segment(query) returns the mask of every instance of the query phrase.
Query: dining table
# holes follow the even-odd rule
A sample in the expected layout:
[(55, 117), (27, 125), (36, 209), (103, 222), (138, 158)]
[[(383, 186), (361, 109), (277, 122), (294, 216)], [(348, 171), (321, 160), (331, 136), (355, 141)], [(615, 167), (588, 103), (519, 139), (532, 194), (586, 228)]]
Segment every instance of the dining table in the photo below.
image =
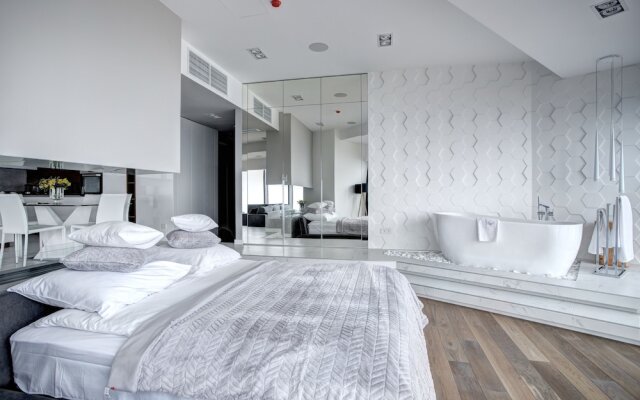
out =
[[(34, 200), (24, 199), (23, 204), (27, 209), (33, 209), (38, 225), (60, 225), (64, 226), (68, 229), (73, 225), (87, 225), (89, 221), (94, 208), (98, 206), (97, 201), (85, 202), (79, 199), (54, 201), (42, 200)], [(63, 237), (45, 232), (40, 233), (40, 242), (42, 246), (34, 259), (38, 260), (53, 259), (59, 259), (81, 247), (78, 243), (72, 241), (67, 237), (68, 231)]]

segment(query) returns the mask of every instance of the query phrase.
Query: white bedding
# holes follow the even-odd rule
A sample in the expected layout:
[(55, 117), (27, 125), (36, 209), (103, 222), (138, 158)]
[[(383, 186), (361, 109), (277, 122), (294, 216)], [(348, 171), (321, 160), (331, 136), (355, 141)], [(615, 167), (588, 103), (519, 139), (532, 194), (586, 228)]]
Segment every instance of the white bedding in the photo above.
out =
[(308, 225), (309, 234), (336, 234), (336, 226), (337, 222), (335, 221), (326, 222), (316, 221), (312, 221)]
[[(239, 260), (217, 268), (204, 275), (190, 275), (165, 290), (128, 307), (116, 316), (109, 319), (102, 319), (94, 313), (88, 313), (77, 310), (61, 310), (24, 328), (12, 335), (11, 344), (14, 372), (16, 383), (24, 392), (32, 394), (42, 394), (76, 400), (99, 400), (104, 398), (104, 389), (107, 384), (113, 358), (130, 333), (143, 322), (170, 304), (174, 303), (182, 296), (186, 296), (201, 285), (224, 280), (239, 271), (260, 264), (258, 261)], [(123, 393), (113, 393), (112, 398), (118, 400), (175, 400), (176, 396), (154, 393), (137, 394)], [(74, 329), (60, 326), (74, 326)]]
[(222, 244), (218, 244), (212, 247), (193, 249), (178, 249), (170, 247), (166, 241), (162, 241), (152, 248), (147, 250), (148, 261), (161, 260), (166, 261), (170, 261), (181, 264), (193, 265), (192, 272), (198, 274), (206, 273), (221, 265), (240, 259), (241, 255), (234, 250)]

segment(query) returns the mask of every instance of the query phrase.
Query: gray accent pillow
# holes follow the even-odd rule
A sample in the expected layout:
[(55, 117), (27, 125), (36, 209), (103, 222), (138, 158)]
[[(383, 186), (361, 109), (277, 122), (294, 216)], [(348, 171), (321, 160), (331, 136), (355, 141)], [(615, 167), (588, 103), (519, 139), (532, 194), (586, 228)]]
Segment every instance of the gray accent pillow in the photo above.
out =
[(190, 232), (182, 230), (174, 230), (166, 235), (169, 246), (181, 249), (190, 249), (211, 247), (221, 242), (221, 239), (211, 232), (210, 231), (198, 232)]
[(146, 258), (145, 251), (141, 249), (109, 247), (96, 247), (90, 246), (69, 254), (60, 261), (69, 269), (84, 271), (98, 271), (121, 272), (131, 272), (136, 270), (147, 263)]

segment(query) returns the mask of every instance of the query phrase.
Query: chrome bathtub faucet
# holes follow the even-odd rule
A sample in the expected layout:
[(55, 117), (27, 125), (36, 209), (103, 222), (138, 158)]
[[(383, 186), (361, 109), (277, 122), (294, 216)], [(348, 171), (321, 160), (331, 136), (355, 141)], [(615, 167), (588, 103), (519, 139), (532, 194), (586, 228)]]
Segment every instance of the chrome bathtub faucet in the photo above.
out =
[(540, 202), (540, 196), (538, 196), (537, 199), (537, 216), (539, 221), (547, 221), (551, 220), (551, 221), (555, 220), (554, 216), (554, 212), (552, 208), (551, 207)]

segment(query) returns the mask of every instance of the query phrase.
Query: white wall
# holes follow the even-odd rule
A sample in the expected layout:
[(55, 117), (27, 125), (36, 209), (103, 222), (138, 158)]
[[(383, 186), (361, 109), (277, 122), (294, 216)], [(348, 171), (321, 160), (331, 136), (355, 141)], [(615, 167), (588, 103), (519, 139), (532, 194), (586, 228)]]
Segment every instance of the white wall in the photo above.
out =
[[(595, 183), (592, 178), (593, 174), (595, 127), (595, 74), (562, 79), (545, 69), (533, 91), (533, 188), (533, 195), (539, 194), (542, 200), (553, 205), (557, 219), (583, 222), (587, 224), (581, 256), (586, 257), (586, 248), (592, 232), (596, 209), (614, 201), (618, 190), (617, 184), (608, 181), (608, 137), (600, 136), (601, 181)], [(626, 191), (632, 206), (635, 225), (634, 233), (636, 262), (640, 262), (640, 63), (625, 68), (623, 72), (623, 137), (625, 146), (625, 175)]]
[(174, 185), (175, 197), (175, 211), (176, 215), (191, 213), (205, 214), (217, 221), (218, 205), (218, 134), (217, 130), (201, 125), (189, 120), (181, 118), (181, 173), (175, 175)]
[[(531, 218), (535, 215), (535, 198), (539, 194), (542, 200), (553, 207), (557, 220), (586, 222), (585, 239), (589, 240), (596, 209), (615, 199), (617, 185), (609, 182), (592, 182), (595, 117), (595, 74), (562, 79), (535, 62), (521, 64), (429, 67), (371, 73), (369, 77), (369, 247), (381, 248), (438, 249), (431, 213), (438, 211), (461, 211), (508, 217)], [(634, 210), (636, 262), (640, 261), (640, 122), (640, 65), (625, 67), (623, 93), (626, 187)], [(608, 160), (607, 146), (603, 137), (600, 152), (603, 171)]]
[(291, 164), (290, 184), (296, 186), (311, 187), (313, 183), (312, 172), (312, 132), (303, 125), (295, 116), (290, 115), (290, 136), (291, 148), (290, 150)]
[(469, 212), (510, 217), (529, 217), (531, 213), (532, 185), (531, 178), (531, 102), (530, 91), (537, 72), (534, 64), (428, 67), (371, 73), (369, 77), (369, 246), (376, 248), (438, 249), (431, 213), (444, 210)]
[(158, 1), (98, 0), (31, 0), (27, 1), (4, 1), (0, 3), (0, 144), (0, 152), (4, 155), (173, 172), (179, 172), (180, 57), (181, 35), (180, 19)]
[(166, 233), (171, 230), (170, 218), (175, 215), (174, 188), (174, 174), (140, 174), (136, 176), (136, 222), (140, 224), (152, 227)]
[(137, 222), (166, 232), (174, 228), (169, 219), (175, 215), (191, 213), (204, 214), (218, 220), (218, 131), (183, 118), (181, 122), (181, 172), (177, 174), (140, 174), (136, 175)]
[(334, 183), (336, 212), (339, 217), (357, 217), (360, 195), (355, 193), (354, 186), (366, 180), (366, 162), (363, 162), (361, 144), (340, 140), (336, 136), (335, 145), (335, 176)]
[(126, 177), (126, 173), (109, 173), (105, 172), (102, 176), (103, 180), (103, 193), (108, 194), (118, 194), (127, 193)]
[(307, 204), (323, 200), (335, 200), (334, 178), (335, 164), (335, 147), (336, 135), (334, 130), (312, 132), (312, 188), (304, 188), (304, 198)]

